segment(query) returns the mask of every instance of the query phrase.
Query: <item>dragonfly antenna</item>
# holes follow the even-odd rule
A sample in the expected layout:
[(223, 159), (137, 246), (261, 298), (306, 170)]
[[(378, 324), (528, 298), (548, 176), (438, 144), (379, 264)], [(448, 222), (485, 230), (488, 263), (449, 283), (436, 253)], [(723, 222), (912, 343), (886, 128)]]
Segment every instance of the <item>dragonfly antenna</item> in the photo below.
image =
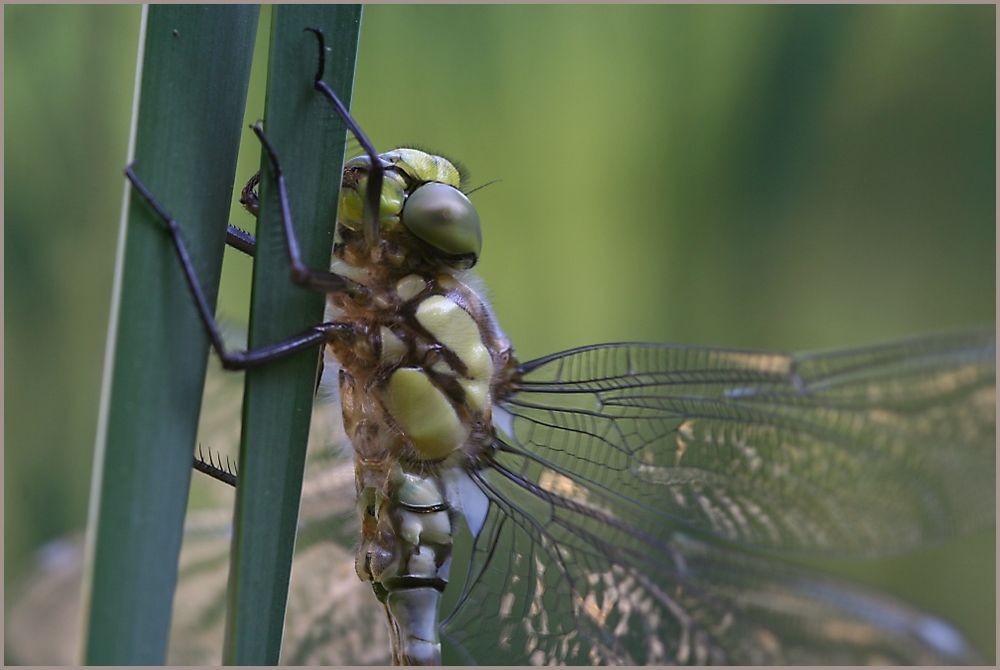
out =
[(477, 191), (485, 188), (488, 186), (498, 183), (503, 180), (498, 178), (485, 183), (481, 185), (471, 189), (465, 192), (466, 197)]

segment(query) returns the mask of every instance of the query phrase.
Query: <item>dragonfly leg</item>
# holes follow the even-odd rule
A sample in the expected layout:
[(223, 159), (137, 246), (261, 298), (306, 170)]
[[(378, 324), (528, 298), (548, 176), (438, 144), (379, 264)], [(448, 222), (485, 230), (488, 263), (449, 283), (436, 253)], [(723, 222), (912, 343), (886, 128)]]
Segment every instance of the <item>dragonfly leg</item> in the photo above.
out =
[(240, 202), (248, 212), (249, 212), (256, 218), (259, 211), (259, 197), (256, 189), (258, 188), (260, 180), (260, 173), (259, 171), (250, 178), (241, 191)]
[(259, 121), (250, 127), (261, 142), (266, 154), (277, 185), (281, 218), (291, 270), (291, 278), (298, 285), (315, 290), (329, 293), (334, 292), (346, 292), (360, 297), (367, 293), (367, 289), (361, 285), (337, 274), (327, 271), (320, 271), (308, 268), (302, 260), (297, 237), (294, 230), (285, 178), (276, 154)]
[(255, 237), (251, 234), (229, 223), (227, 227), (226, 244), (243, 253), (252, 257), (255, 255), (256, 241)]
[[(310, 269), (302, 262), (297, 237), (294, 230), (285, 179), (275, 151), (259, 122), (251, 126), (264, 148), (277, 184), (282, 221), (293, 282), (303, 286), (325, 292), (348, 292), (360, 296), (366, 293), (365, 288), (335, 273)], [(363, 147), (371, 162), (364, 207), (365, 215), (365, 238), (369, 246), (375, 246), (379, 236), (379, 206), (384, 176), (384, 166), (372, 144), (339, 98), (322, 79), (325, 65), (325, 41), (322, 31), (317, 28), (305, 28), (317, 36), (319, 51), (318, 67), (314, 77), (314, 87), (330, 101), (345, 124)], [(250, 211), (256, 213), (258, 205), (254, 189), (259, 181), (259, 175), (255, 175), (242, 191), (241, 202)], [(227, 242), (240, 250), (245, 241), (237, 236), (236, 232), (243, 233), (231, 226), (227, 233)]]
[(238, 482), (238, 476), (233, 465), (227, 455), (223, 463), (221, 455), (217, 458), (213, 452), (209, 451), (209, 457), (206, 459), (199, 444), (197, 455), (193, 456), (193, 466), (195, 470), (235, 488)]
[[(255, 256), (256, 244), (255, 236), (229, 223), (227, 227), (226, 244), (251, 257)], [(256, 219), (259, 209), (259, 202), (256, 190), (259, 183), (260, 172), (253, 175), (241, 191), (240, 202)]]
[(336, 112), (361, 145), (371, 162), (364, 207), (365, 222), (364, 237), (370, 248), (375, 245), (379, 237), (379, 210), (384, 173), (384, 166), (377, 152), (370, 141), (339, 98), (323, 80), (325, 61), (325, 40), (323, 32), (319, 28), (310, 27), (305, 30), (313, 33), (317, 38), (319, 53), (317, 70), (314, 76), (314, 86), (333, 106)]
[(348, 324), (327, 322), (313, 326), (283, 341), (249, 350), (231, 351), (226, 349), (219, 327), (212, 313), (196, 275), (195, 270), (178, 224), (163, 208), (136, 174), (130, 164), (124, 172), (133, 187), (154, 211), (167, 230), (181, 265), (184, 276), (195, 302), (199, 317), (208, 333), (213, 348), (218, 355), (225, 369), (246, 369), (286, 357), (300, 351), (316, 347), (339, 337), (354, 335), (354, 328)]

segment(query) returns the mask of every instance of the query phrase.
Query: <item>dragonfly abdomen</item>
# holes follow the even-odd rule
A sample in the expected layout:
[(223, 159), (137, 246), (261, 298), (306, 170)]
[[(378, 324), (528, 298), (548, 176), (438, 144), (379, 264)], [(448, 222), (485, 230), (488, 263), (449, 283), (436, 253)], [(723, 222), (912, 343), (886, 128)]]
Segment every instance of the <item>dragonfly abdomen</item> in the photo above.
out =
[(378, 511), (378, 525), (383, 531), (381, 540), (390, 540), (394, 546), (394, 560), (376, 568), (383, 571), (373, 575), (373, 588), (386, 608), (393, 640), (393, 661), (401, 665), (440, 665), (440, 641), (438, 635), (438, 612), (441, 595), (447, 584), (452, 552), (454, 512), (445, 499), (443, 487), (435, 475), (425, 476), (407, 471), (400, 464), (393, 473), (390, 493)]

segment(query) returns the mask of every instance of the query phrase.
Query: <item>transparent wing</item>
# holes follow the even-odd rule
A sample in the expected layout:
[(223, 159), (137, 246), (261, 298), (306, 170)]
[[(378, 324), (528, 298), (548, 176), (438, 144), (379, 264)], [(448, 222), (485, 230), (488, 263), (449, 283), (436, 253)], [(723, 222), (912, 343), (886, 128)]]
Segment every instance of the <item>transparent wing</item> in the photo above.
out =
[[(390, 645), (384, 617), (368, 586), (355, 575), (353, 547), (356, 542), (353, 467), (344, 455), (337, 403), (325, 402), (315, 406), (300, 514), (301, 522), (293, 563), (282, 660), (291, 664), (388, 664)], [(191, 507), (186, 523), (168, 657), (170, 664), (220, 665), (224, 633), (227, 578), (234, 490), (196, 473), (192, 484)], [(81, 627), (82, 537), (55, 541), (41, 552), (37, 569), (22, 587), (8, 622), (8, 650), (20, 663), (70, 665), (77, 663)], [(241, 375), (223, 372), (213, 358), (209, 365), (198, 442), (204, 451), (235, 460), (238, 447), (242, 390)]]
[[(565, 497), (549, 495), (547, 503), (562, 506), (544, 515), (539, 508), (531, 513), (496, 500), (474, 550), (474, 583), (445, 625), (444, 634), (460, 663), (602, 665), (686, 664), (737, 665), (825, 665), (908, 664), (931, 665), (977, 663), (977, 658), (960, 633), (941, 620), (921, 613), (893, 599), (732, 548), (700, 541), (678, 532), (656, 543), (640, 540), (638, 530), (595, 520), (589, 513), (571, 511)], [(502, 494), (519, 499), (514, 491)]]
[[(388, 663), (390, 646), (384, 617), (369, 587), (356, 577), (352, 547), (355, 540), (353, 467), (344, 463), (328, 464), (305, 480), (287, 608), (281, 660), (284, 665), (359, 665)], [(180, 579), (175, 599), (169, 662), (184, 665), (221, 663), (228, 569), (231, 507), (224, 510), (225, 515), (213, 519), (208, 512), (197, 515), (186, 527)]]
[(470, 474), (491, 501), (486, 523), (476, 539), (466, 589), (445, 630), (451, 641), (472, 659), (570, 663), (615, 662), (836, 663), (961, 661), (968, 652), (959, 635), (945, 625), (879, 596), (809, 576), (778, 561), (751, 556), (745, 549), (856, 555), (896, 552), (992, 522), (993, 517), (995, 405), (995, 335), (987, 331), (938, 336), (848, 352), (788, 355), (636, 344), (603, 345), (568, 351), (522, 365), (498, 416), (505, 435), (489, 468)]
[[(357, 541), (353, 464), (344, 449), (346, 442), (333, 387), (327, 381), (337, 378), (335, 361), (327, 360), (324, 367), (326, 380), (314, 407), (283, 639), (281, 663), (288, 665), (355, 665), (388, 663), (390, 646), (384, 616), (368, 585), (359, 580), (354, 568), (354, 546)], [(180, 577), (174, 605), (169, 662), (179, 664), (220, 664), (224, 628), (233, 490), (210, 481), (214, 493), (226, 501), (190, 517), (186, 525)], [(213, 360), (206, 388), (206, 403), (211, 393), (217, 400), (205, 408), (198, 441), (216, 453), (237, 453), (241, 393), (232, 391), (232, 385), (241, 388), (239, 376), (221, 372)]]
[(81, 634), (81, 596), (83, 553), (83, 537), (78, 534), (51, 541), (36, 552), (33, 570), (23, 581), (14, 585), (11, 605), (6, 610), (4, 660), (7, 665), (79, 665), (78, 652)]
[(594, 495), (630, 510), (625, 516), (650, 515), (674, 526), (761, 548), (871, 555), (899, 551), (992, 522), (995, 451), (995, 338), (993, 330), (940, 336), (852, 351), (816, 354), (788, 355), (650, 345), (614, 345), (582, 348), (522, 365), (523, 376), (501, 404), (512, 416), (512, 442), (555, 477), (565, 477)]

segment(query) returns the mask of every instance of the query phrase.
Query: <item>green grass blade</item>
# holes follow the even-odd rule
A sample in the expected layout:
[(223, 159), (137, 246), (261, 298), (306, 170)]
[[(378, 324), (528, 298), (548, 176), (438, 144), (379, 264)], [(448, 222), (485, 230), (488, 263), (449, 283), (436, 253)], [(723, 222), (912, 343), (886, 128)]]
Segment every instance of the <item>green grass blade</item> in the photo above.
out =
[[(223, 660), (230, 664), (276, 664), (279, 655), (308, 431), (315, 386), (318, 351), (307, 351), (247, 373), (236, 519), (228, 591), (229, 604)], [(328, 268), (340, 184), (345, 132), (328, 103), (312, 88), (318, 50), (314, 37), (303, 29), (317, 26), (325, 32), (328, 46), (326, 80), (349, 105), (360, 22), (360, 6), (276, 6), (273, 16), (264, 128), (281, 161), (290, 191), (292, 213), (306, 263), (310, 268)], [(252, 347), (275, 342), (322, 321), (324, 296), (292, 285), (289, 270), (272, 175), (263, 160), (257, 254), (255, 258), (249, 341)]]
[[(89, 618), (85, 641), (86, 664), (160, 664), (165, 660), (172, 602), (208, 346), (208, 342), (163, 226), (134, 194), (128, 195), (123, 216), (101, 404), (88, 540), (89, 584), (85, 602)], [(257, 7), (152, 5), (143, 16), (144, 43), (133, 125), (135, 170), (181, 226), (210, 303), (214, 304), (233, 182), (258, 12)]]

